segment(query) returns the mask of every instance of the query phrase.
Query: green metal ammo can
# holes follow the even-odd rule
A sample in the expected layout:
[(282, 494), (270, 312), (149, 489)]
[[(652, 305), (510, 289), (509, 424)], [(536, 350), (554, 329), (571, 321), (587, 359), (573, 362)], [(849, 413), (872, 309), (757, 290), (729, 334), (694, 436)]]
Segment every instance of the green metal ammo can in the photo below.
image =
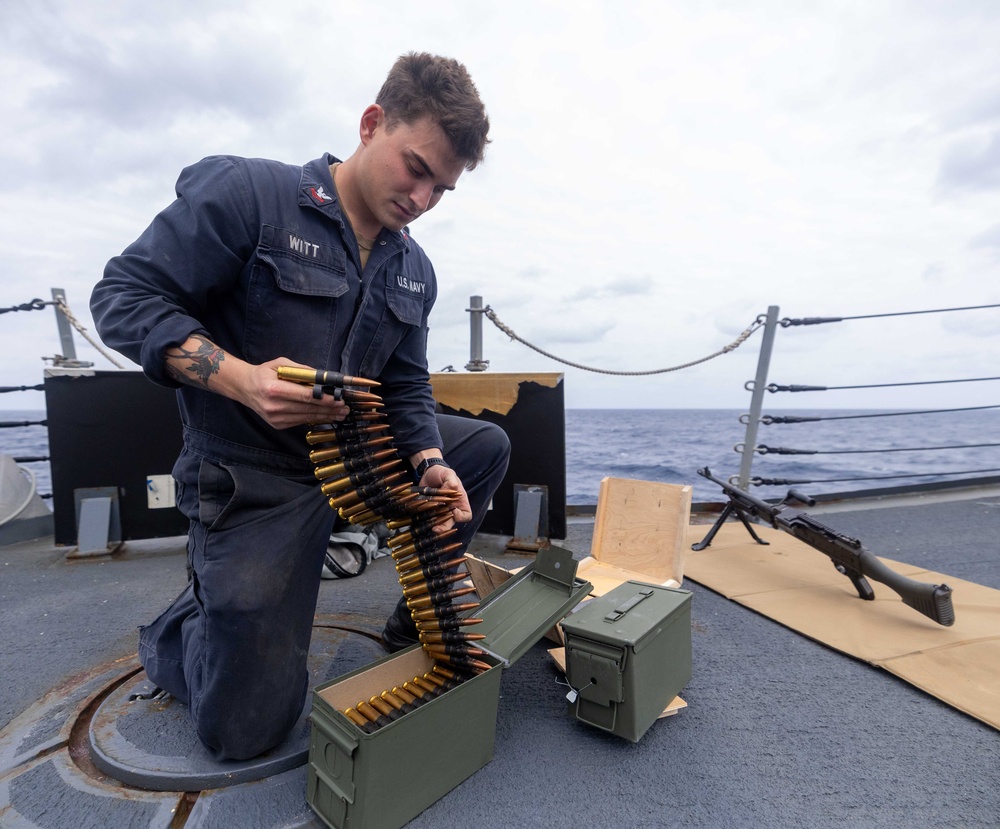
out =
[(691, 592), (629, 580), (602, 597), (591, 600), (561, 623), (566, 639), (566, 662), (567, 680), (576, 693), (570, 705), (570, 713), (581, 721), (636, 743), (691, 678)]
[(577, 564), (568, 551), (556, 548), (540, 551), (535, 561), (483, 599), (471, 614), (485, 620), (477, 628), (487, 639), (474, 643), (490, 654), (483, 659), (494, 666), (369, 734), (362, 730), (342, 714), (345, 708), (427, 672), (433, 664), (427, 654), (417, 645), (315, 688), (310, 718), (312, 725), (306, 800), (326, 825), (338, 829), (398, 829), (492, 759), (502, 670), (522, 655), (591, 591), (593, 585), (575, 577)]

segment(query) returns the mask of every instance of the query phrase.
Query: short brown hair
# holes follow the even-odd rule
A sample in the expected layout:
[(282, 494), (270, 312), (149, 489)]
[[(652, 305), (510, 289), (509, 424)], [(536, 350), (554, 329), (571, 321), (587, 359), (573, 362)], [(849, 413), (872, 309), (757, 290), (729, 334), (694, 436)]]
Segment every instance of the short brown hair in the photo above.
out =
[(410, 52), (396, 60), (376, 98), (376, 102), (384, 110), (389, 128), (399, 121), (410, 125), (424, 117), (429, 117), (438, 123), (448, 138), (456, 156), (466, 162), (466, 170), (473, 170), (483, 159), (488, 138), (489, 120), (477, 90), (465, 66), (454, 59), (423, 53)]

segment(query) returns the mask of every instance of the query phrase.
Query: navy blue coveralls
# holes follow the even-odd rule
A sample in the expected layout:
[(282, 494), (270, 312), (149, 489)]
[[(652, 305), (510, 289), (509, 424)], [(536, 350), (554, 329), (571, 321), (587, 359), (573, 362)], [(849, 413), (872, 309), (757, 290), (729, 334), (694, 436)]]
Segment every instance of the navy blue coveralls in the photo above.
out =
[(174, 468), (178, 506), (190, 520), (188, 551), (191, 581), (176, 601), (153, 623), (140, 629), (139, 656), (150, 679), (188, 705), (199, 739), (220, 759), (250, 758), (280, 743), (299, 717), (307, 694), (306, 661), (324, 554), (335, 516), (319, 489), (307, 456), (306, 427), (276, 431), (246, 406), (195, 386), (177, 384), (165, 370), (164, 352), (199, 333), (232, 354), (255, 365), (282, 356), (310, 366), (378, 379), (400, 456), (435, 447), (440, 448), (468, 490), (474, 521), (460, 527), (457, 541), (470, 541), (506, 468), (510, 445), (502, 431), (488, 423), (435, 415), (426, 358), (427, 319), (438, 292), (433, 267), (408, 232), (382, 230), (363, 272), (356, 241), (341, 211), (328, 167), (335, 159), (328, 154), (301, 167), (260, 159), (212, 156), (185, 169), (177, 181), (177, 197), (123, 253), (110, 261), (90, 300), (95, 322), (104, 342), (139, 363), (152, 381), (176, 388), (185, 444)]

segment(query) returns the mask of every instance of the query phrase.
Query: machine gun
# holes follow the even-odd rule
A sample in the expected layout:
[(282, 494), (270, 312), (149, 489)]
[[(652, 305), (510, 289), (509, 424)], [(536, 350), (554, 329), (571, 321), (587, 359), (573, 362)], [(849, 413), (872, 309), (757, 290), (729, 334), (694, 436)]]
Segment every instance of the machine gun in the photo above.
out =
[(874, 601), (875, 595), (866, 578), (883, 583), (897, 593), (905, 604), (943, 626), (951, 626), (955, 620), (950, 588), (946, 585), (932, 585), (902, 576), (885, 565), (857, 539), (842, 534), (820, 523), (803, 511), (784, 506), (790, 497), (813, 507), (815, 500), (791, 490), (781, 503), (773, 504), (754, 497), (745, 491), (714, 476), (708, 468), (701, 468), (697, 473), (721, 487), (730, 498), (719, 518), (702, 541), (691, 546), (693, 550), (702, 550), (709, 546), (720, 528), (730, 514), (735, 513), (758, 544), (769, 544), (758, 536), (748, 521), (748, 517), (759, 518), (774, 527), (790, 534), (828, 556), (838, 571), (850, 579), (862, 599)]

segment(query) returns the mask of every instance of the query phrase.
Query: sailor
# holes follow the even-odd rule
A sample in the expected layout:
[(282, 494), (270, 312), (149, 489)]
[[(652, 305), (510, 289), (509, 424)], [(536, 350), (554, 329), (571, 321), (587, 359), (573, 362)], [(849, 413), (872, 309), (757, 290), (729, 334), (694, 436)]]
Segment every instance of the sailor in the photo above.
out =
[[(140, 628), (139, 656), (151, 681), (188, 705), (199, 738), (217, 759), (248, 759), (281, 743), (300, 716), (308, 689), (306, 662), (323, 560), (335, 517), (314, 478), (305, 435), (309, 424), (342, 421), (348, 410), (343, 402), (276, 376), (279, 364), (318, 368), (379, 380), (397, 450), (411, 465), (418, 484), (459, 491), (452, 513), (457, 542), (469, 544), (506, 469), (510, 444), (501, 429), (482, 421), (435, 415), (426, 355), (428, 317), (437, 295), (434, 269), (408, 228), (483, 160), (490, 123), (467, 69), (453, 59), (411, 52), (395, 62), (374, 102), (361, 113), (358, 148), (343, 162), (328, 154), (300, 167), (263, 159), (208, 157), (181, 172), (174, 200), (124, 252), (110, 261), (90, 300), (94, 318), (104, 342), (139, 363), (151, 381), (176, 388), (185, 442), (174, 468), (178, 506), (190, 520), (188, 551), (189, 584), (171, 606), (151, 624)], [(387, 621), (382, 640), (393, 651), (418, 640), (403, 599)]]

